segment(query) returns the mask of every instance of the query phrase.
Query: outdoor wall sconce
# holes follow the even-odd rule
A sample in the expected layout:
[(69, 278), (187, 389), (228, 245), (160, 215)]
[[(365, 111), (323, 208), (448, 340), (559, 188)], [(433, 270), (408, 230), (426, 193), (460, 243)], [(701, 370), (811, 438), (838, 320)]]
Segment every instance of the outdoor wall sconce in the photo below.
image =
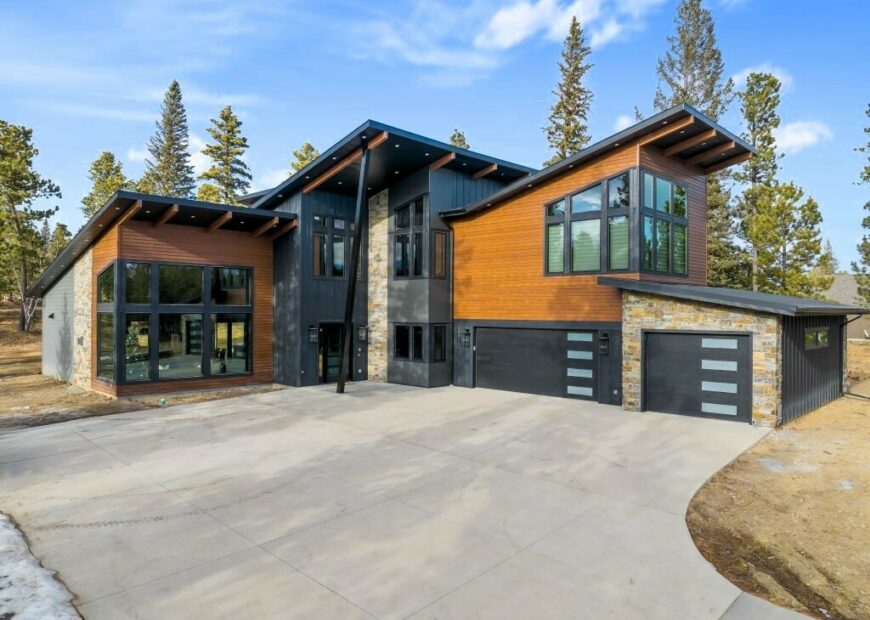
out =
[(469, 328), (465, 328), (462, 334), (462, 346), (465, 348), (469, 348), (471, 345), (471, 332)]
[(313, 344), (317, 344), (319, 340), (319, 333), (318, 328), (313, 326), (309, 326), (308, 333), (308, 341)]
[(358, 340), (361, 342), (366, 342), (368, 334), (368, 326), (358, 326)]
[(55, 317), (55, 313), (50, 313), (48, 316), (49, 319), (54, 319)]

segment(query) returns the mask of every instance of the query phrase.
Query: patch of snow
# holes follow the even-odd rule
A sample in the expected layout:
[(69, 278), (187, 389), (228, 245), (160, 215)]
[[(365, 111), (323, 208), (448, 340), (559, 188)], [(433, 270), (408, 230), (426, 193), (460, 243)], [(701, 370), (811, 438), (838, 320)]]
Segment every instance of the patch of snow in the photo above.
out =
[(788, 465), (774, 458), (768, 457), (762, 457), (758, 459), (758, 463), (774, 473), (780, 474), (789, 472), (808, 473), (812, 473), (819, 470), (819, 465), (812, 463), (796, 462), (792, 465)]
[(838, 485), (839, 489), (843, 491), (850, 491), (854, 490), (854, 484), (849, 480), (839, 480)]
[(71, 603), (73, 596), (54, 576), (51, 572), (42, 567), (30, 551), (22, 535), (11, 521), (0, 512), (0, 618), (13, 618), (17, 620), (80, 620), (80, 616)]

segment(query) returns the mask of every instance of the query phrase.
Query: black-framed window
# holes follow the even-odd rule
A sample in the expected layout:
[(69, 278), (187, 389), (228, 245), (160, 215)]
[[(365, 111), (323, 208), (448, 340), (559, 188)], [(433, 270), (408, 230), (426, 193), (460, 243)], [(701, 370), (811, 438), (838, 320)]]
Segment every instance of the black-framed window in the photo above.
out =
[(251, 340), (250, 315), (242, 313), (213, 314), (211, 322), (212, 328), (212, 352), (210, 364), (210, 372), (212, 376), (249, 373), (251, 369)]
[(150, 314), (144, 313), (126, 313), (125, 318), (124, 347), (125, 351), (125, 378), (126, 382), (149, 381), (151, 377), (150, 366)]
[(630, 220), (632, 172), (629, 170), (582, 188), (545, 206), (545, 270), (546, 274), (591, 273), (606, 271), (623, 271), (629, 269), (630, 243)]
[(312, 222), (314, 230), (312, 237), (312, 276), (317, 277), (343, 279), (346, 274), (346, 268), (350, 244), (348, 238), (353, 229), (344, 218), (324, 215), (312, 215)]
[(249, 268), (223, 267), (211, 267), (211, 282), (210, 295), (211, 303), (215, 305), (232, 305), (236, 306), (251, 305), (251, 273)]
[(150, 303), (151, 273), (149, 263), (139, 263), (129, 262), (125, 264), (125, 301), (129, 304), (146, 304)]
[(804, 329), (804, 346), (805, 350), (809, 350), (825, 348), (829, 346), (830, 327), (813, 327)]
[(426, 272), (426, 205), (425, 196), (421, 196), (394, 210), (394, 278), (422, 278)]
[(114, 313), (99, 312), (97, 315), (97, 377), (102, 379), (114, 381), (115, 361)]
[(641, 174), (642, 180), (641, 216), (642, 220), (641, 233), (641, 270), (680, 275), (688, 275), (688, 195), (685, 187), (669, 179), (644, 170)]
[(202, 313), (161, 313), (158, 318), (158, 379), (198, 378), (204, 376), (203, 367), (203, 335), (204, 330)]
[(403, 325), (394, 325), (394, 338), (393, 355), (395, 359), (417, 361), (422, 361), (424, 358), (424, 327), (421, 325)]
[(158, 268), (158, 299), (160, 304), (179, 305), (194, 305), (201, 304), (203, 300), (204, 270), (203, 266), (172, 264), (160, 264)]
[(101, 271), (97, 278), (97, 303), (113, 303), (115, 298), (114, 294), (115, 286), (115, 263), (113, 262)]
[(433, 252), (432, 267), (432, 277), (438, 279), (443, 279), (447, 277), (447, 260), (448, 252), (447, 241), (448, 237), (446, 231), (434, 231), (432, 235)]
[(432, 337), (431, 342), (432, 358), (432, 362), (444, 362), (447, 358), (447, 326), (442, 324), (437, 324), (432, 326)]

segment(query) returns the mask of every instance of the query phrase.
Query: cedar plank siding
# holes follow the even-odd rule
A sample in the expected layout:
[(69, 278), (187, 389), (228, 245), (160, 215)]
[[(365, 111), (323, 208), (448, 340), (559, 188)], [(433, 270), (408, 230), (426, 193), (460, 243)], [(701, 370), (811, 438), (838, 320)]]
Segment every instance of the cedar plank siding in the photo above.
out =
[(685, 184), (687, 189), (688, 247), (688, 277), (672, 277), (650, 273), (642, 273), (639, 279), (684, 284), (691, 284), (703, 286), (707, 285), (707, 251), (706, 244), (707, 222), (706, 177), (698, 168), (687, 166), (677, 159), (664, 156), (660, 150), (654, 147), (639, 147), (640, 166), (650, 171)]
[(634, 145), (629, 145), (588, 163), (489, 209), (451, 222), (454, 233), (454, 311), (456, 320), (468, 319), (477, 320), (621, 321), (621, 294), (617, 289), (597, 285), (599, 274), (544, 276), (544, 204), (597, 181), (638, 165), (638, 148)]
[[(94, 389), (119, 395), (196, 389), (206, 389), (272, 382), (272, 336), (273, 314), (272, 243), (266, 234), (256, 239), (247, 233), (219, 230), (209, 233), (203, 228), (183, 225), (165, 224), (156, 228), (149, 222), (132, 220), (123, 224), (117, 256), (126, 260), (156, 261), (160, 262), (249, 267), (253, 268), (252, 330), (252, 374), (195, 379), (113, 386), (95, 380)], [(97, 273), (97, 250), (95, 246), (94, 273)]]

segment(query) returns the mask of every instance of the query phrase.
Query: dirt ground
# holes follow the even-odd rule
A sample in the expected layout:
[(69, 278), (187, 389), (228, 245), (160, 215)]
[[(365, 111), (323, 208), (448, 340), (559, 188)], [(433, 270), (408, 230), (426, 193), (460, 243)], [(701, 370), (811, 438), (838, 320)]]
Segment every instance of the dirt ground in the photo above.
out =
[(849, 341), (849, 375), (856, 383), (850, 388), (851, 394), (778, 429), (717, 474), (696, 495), (687, 511), (687, 524), (700, 551), (720, 572), (740, 588), (818, 618), (870, 619), (870, 342)]
[(40, 425), (77, 418), (126, 412), (185, 403), (202, 402), (275, 389), (271, 386), (258, 386), (122, 398), (115, 399), (81, 389), (40, 374), (41, 366), (41, 338), (38, 320), (29, 334), (16, 331), (17, 308), (9, 305), (0, 305), (0, 428)]

